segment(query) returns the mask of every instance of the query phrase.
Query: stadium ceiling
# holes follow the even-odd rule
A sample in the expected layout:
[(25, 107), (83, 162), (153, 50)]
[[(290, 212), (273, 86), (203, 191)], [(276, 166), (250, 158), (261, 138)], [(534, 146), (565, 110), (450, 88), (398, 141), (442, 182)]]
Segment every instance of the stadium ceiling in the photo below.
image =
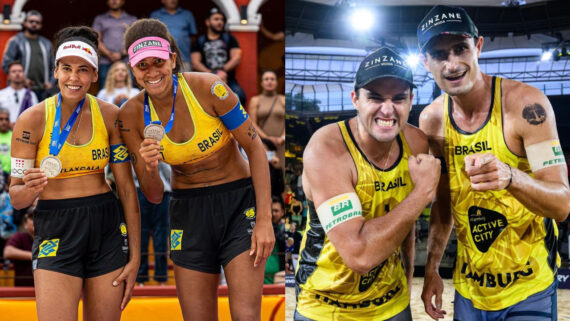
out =
[[(353, 4), (373, 9), (378, 9), (377, 23), (368, 36), (373, 35), (375, 41), (397, 44), (401, 42), (401, 38), (410, 37), (415, 37), (418, 23), (434, 4), (443, 4), (464, 7), (479, 28), (480, 34), (493, 40), (497, 37), (510, 37), (525, 36), (529, 39), (537, 34), (561, 41), (570, 39), (570, 1), (510, 0), (453, 0), (431, 1), (409, 0), (370, 0), (366, 1), (346, 0), (287, 0), (286, 5), (286, 35), (293, 36), (298, 33), (309, 34), (315, 39), (327, 39), (350, 40), (363, 35), (357, 34), (342, 21), (347, 21), (347, 13)], [(474, 2), (478, 6), (471, 6)]]

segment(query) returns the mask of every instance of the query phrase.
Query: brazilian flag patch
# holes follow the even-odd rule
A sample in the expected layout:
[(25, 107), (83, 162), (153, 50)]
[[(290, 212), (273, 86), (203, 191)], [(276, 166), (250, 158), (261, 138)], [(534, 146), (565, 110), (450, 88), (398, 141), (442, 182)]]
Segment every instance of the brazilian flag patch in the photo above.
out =
[(39, 247), (39, 253), (38, 258), (47, 257), (55, 257), (57, 254), (58, 247), (59, 245), (60, 239), (54, 239), (50, 240), (46, 240), (41, 243)]
[(178, 230), (172, 229), (174, 230), (171, 230), (170, 238), (171, 244), (170, 249), (171, 251), (176, 250), (181, 250), (181, 245), (183, 233), (183, 230)]

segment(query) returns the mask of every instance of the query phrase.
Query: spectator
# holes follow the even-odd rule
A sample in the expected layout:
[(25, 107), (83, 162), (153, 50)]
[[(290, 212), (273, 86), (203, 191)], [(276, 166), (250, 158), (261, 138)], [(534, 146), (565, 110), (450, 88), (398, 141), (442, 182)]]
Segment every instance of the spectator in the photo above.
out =
[(149, 281), (149, 273), (148, 256), (149, 236), (152, 236), (155, 263), (154, 280), (163, 286), (167, 280), (167, 247), (169, 227), (169, 204), (171, 191), (170, 180), (170, 166), (162, 162), (159, 162), (158, 168), (164, 187), (162, 202), (158, 204), (154, 204), (148, 201), (141, 190), (139, 184), (138, 179), (134, 178), (137, 188), (141, 217), (141, 262), (136, 281), (140, 285), (144, 285), (144, 282)]
[(31, 10), (27, 14), (23, 24), (23, 30), (9, 39), (3, 57), (2, 68), (6, 74), (9, 74), (9, 67), (12, 62), (16, 60), (20, 61), (24, 69), (26, 80), (26, 86), (32, 89), (36, 94), (39, 99), (43, 99), (45, 91), (50, 89), (53, 85), (54, 80), (53, 73), (54, 67), (53, 62), (54, 60), (52, 42), (45, 37), (38, 35), (42, 28), (42, 17), (41, 13), (35, 10)]
[(30, 208), (24, 216), (23, 226), (26, 232), (16, 232), (8, 241), (3, 252), (4, 258), (12, 261), (14, 265), (15, 279), (14, 286), (34, 286), (32, 263), (32, 248), (34, 231), (33, 214), (34, 209)]
[(19, 114), (29, 107), (38, 103), (38, 100), (36, 94), (28, 88), (25, 87), (26, 80), (23, 65), (17, 59), (8, 65), (8, 78), (9, 85), (0, 91), (0, 107), (5, 108), (9, 111), (10, 117), (9, 122), (12, 127), (19, 115)]
[(245, 105), (246, 101), (245, 93), (236, 81), (235, 74), (235, 68), (239, 65), (241, 58), (241, 50), (235, 37), (224, 31), (225, 25), (225, 16), (216, 8), (212, 8), (205, 22), (207, 29), (207, 33), (198, 37), (197, 41), (192, 43), (191, 56), (192, 67), (194, 71), (210, 72), (219, 76), (222, 80), (226, 82), (233, 92), (237, 94), (241, 103)]
[(163, 8), (162, 8), (151, 13), (150, 18), (154, 18), (163, 22), (167, 27), (169, 31), (174, 38), (180, 51), (183, 64), (181, 71), (191, 71), (190, 53), (191, 43), (191, 36), (197, 35), (197, 30), (193, 14), (189, 10), (178, 8), (179, 0), (162, 0)]
[(141, 91), (132, 87), (132, 81), (126, 63), (122, 61), (114, 62), (108, 72), (109, 78), (108, 76), (105, 82), (105, 87), (97, 93), (97, 97), (110, 103), (112, 103), (120, 107), (127, 99), (137, 94)]
[(277, 93), (277, 76), (274, 71), (269, 70), (262, 72), (261, 81), (262, 93), (251, 98), (248, 110), (261, 138), (270, 140), (274, 144), (277, 149), (277, 154), (279, 161), (279, 167), (283, 169), (285, 161), (285, 96)]
[(107, 0), (107, 4), (110, 10), (103, 14), (96, 16), (93, 23), (93, 27), (99, 34), (99, 50), (101, 54), (99, 64), (99, 72), (98, 70), (100, 88), (104, 86), (107, 74), (110, 68), (112, 63), (121, 60), (126, 57), (126, 52), (123, 43), (123, 37), (126, 30), (137, 18), (125, 12), (123, 8), (126, 0)]
[(286, 274), (289, 274), (294, 273), (295, 269), (292, 257), (293, 253), (295, 240), (291, 237), (286, 238), (285, 254), (285, 258)]
[(0, 191), (4, 191), (4, 186), (10, 173), (11, 163), (10, 165), (11, 160), (10, 149), (12, 136), (12, 132), (10, 124), (10, 113), (8, 109), (0, 107), (0, 162), (3, 174), (4, 174), (1, 180), (0, 178)]
[(283, 170), (281, 166), (280, 167), (280, 162), (276, 153), (276, 147), (271, 141), (266, 139), (262, 139), (266, 152), (269, 165), (271, 185), (271, 196), (277, 196), (282, 197), (284, 190)]
[(266, 263), (265, 272), (264, 284), (274, 284), (274, 275), (285, 268), (283, 259), (282, 258), (284, 254), (285, 244), (285, 235), (283, 218), (284, 214), (284, 204), (281, 198), (277, 196), (272, 196), (272, 202), (271, 206), (272, 214), (272, 223), (276, 242), (272, 253), (268, 258)]
[(297, 231), (297, 223), (293, 222), (292, 222), (289, 227), (288, 237), (292, 237), (294, 241), (292, 255), (293, 265), (295, 269), (297, 264), (299, 255), (300, 247), (301, 242), (303, 237), (301, 233)]

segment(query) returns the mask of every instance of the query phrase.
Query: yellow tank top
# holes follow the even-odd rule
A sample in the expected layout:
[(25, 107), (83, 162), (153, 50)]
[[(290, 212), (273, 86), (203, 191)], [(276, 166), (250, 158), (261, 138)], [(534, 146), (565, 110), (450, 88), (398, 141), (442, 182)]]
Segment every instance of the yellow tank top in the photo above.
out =
[[(313, 203), (309, 200), (309, 217), (306, 231), (301, 244), (299, 263), (296, 275), (297, 294), (298, 298), (297, 309), (303, 316), (316, 320), (383, 320), (397, 315), (409, 305), (409, 297), (406, 277), (400, 257), (400, 248), (396, 249), (389, 258), (365, 275), (361, 276), (349, 269), (327, 237), (320, 223)], [(383, 216), (405, 199), (414, 187), (408, 169), (408, 157), (412, 154), (402, 132), (397, 137), (400, 153), (398, 159), (390, 169), (381, 170), (372, 165), (360, 151), (348, 126), (348, 121), (338, 123), (345, 143), (355, 163), (358, 177), (355, 189), (362, 205), (363, 216), (367, 220)]]
[[(61, 179), (92, 174), (103, 173), (106, 165), (108, 164), (110, 151), (108, 133), (99, 107), (95, 97), (88, 94), (87, 96), (91, 110), (92, 133), (91, 140), (83, 145), (73, 145), (66, 141), (60, 152), (57, 156), (62, 163), (62, 172), (54, 179)], [(35, 167), (39, 168), (41, 160), (45, 157), (49, 155), (49, 148), (55, 115), (56, 107), (56, 96), (48, 98), (45, 102), (45, 109), (46, 119), (44, 133), (42, 138), (39, 143), (35, 161)]]
[[(184, 97), (189, 110), (194, 127), (194, 134), (188, 141), (181, 143), (174, 143), (166, 134), (161, 143), (161, 150), (164, 162), (173, 165), (191, 164), (203, 160), (217, 151), (232, 139), (231, 133), (225, 126), (219, 118), (210, 115), (204, 111), (186, 82), (183, 74), (179, 73), (178, 78), (180, 89)], [(149, 99), (151, 111), (151, 118), (153, 121), (158, 119), (156, 112), (151, 100)]]
[(547, 288), (554, 280), (555, 272), (560, 260), (556, 250), (556, 241), (558, 232), (553, 220), (536, 215), (526, 208), (506, 190), (479, 192), (471, 190), (469, 179), (464, 169), (464, 157), (476, 153), (492, 153), (503, 162), (532, 176), (532, 172), (527, 159), (513, 154), (506, 145), (503, 134), (501, 96), (501, 78), (493, 78), (492, 86), (493, 90), (492, 103), (486, 122), (475, 133), (469, 133), (459, 129), (451, 116), (452, 102), (447, 94), (444, 98), (445, 158), (449, 174), (451, 198), (451, 208), (458, 240), (457, 257), (453, 278), (457, 291), (464, 297), (471, 300), (476, 308), (486, 310), (501, 310), (517, 303)]

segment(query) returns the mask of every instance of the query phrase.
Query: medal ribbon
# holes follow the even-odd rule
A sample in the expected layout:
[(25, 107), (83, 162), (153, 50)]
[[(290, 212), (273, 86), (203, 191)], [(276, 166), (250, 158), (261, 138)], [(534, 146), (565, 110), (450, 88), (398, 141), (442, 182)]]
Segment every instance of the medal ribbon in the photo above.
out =
[(70, 116), (67, 122), (62, 130), (60, 132), (61, 112), (62, 97), (60, 92), (58, 98), (58, 103), (56, 109), (55, 117), (50, 145), (50, 155), (57, 156), (61, 150), (78, 116), (85, 101), (85, 98), (78, 104), (74, 111)]
[[(178, 80), (176, 76), (172, 74), (173, 82), (173, 101), (171, 115), (165, 127), (165, 133), (169, 133), (172, 128), (175, 115), (175, 101), (177, 93), (178, 85)], [(160, 120), (152, 121), (151, 118), (151, 113), (150, 109), (149, 98), (145, 91), (144, 106), (144, 115), (145, 127), (152, 123), (153, 124), (162, 124)]]

